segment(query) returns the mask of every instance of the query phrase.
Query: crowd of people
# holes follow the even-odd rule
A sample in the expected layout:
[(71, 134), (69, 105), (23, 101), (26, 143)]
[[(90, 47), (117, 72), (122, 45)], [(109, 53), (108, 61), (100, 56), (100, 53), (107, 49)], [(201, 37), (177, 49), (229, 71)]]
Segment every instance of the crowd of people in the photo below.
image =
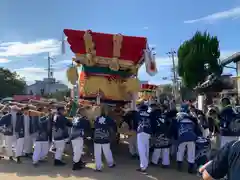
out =
[[(94, 155), (96, 167), (96, 171), (102, 171), (103, 167), (102, 156), (102, 151), (105, 157), (108, 167), (112, 168), (116, 166), (110, 146), (112, 134), (116, 134), (123, 126), (128, 126), (129, 142), (129, 153), (134, 158), (139, 158), (140, 165), (137, 170), (144, 173), (147, 171), (149, 164), (155, 166), (159, 165), (160, 159), (162, 168), (169, 168), (170, 164), (174, 156), (177, 163), (177, 170), (182, 171), (185, 156), (188, 163), (188, 173), (195, 173), (197, 168), (203, 177), (207, 180), (214, 178), (221, 178), (227, 175), (232, 177), (236, 175), (229, 175), (230, 170), (227, 164), (232, 167), (231, 174), (237, 172), (239, 162), (234, 160), (240, 155), (236, 153), (236, 146), (239, 150), (238, 140), (240, 133), (240, 128), (238, 124), (238, 115), (232, 107), (229, 98), (222, 98), (222, 110), (210, 108), (208, 112), (204, 113), (192, 105), (186, 104), (182, 104), (180, 109), (170, 108), (164, 104), (154, 104), (148, 105), (144, 103), (139, 104), (136, 110), (129, 110), (123, 114), (123, 120), (118, 128), (115, 120), (109, 117), (106, 105), (101, 106), (101, 114), (95, 120), (92, 127), (83, 110), (79, 109), (73, 117), (71, 121), (64, 115), (65, 111), (64, 107), (58, 107), (55, 112), (51, 109), (43, 115), (37, 116), (32, 116), (27, 112), (29, 107), (4, 106), (0, 111), (1, 115), (0, 121), (1, 133), (1, 148), (5, 140), (6, 155), (11, 160), (15, 160), (21, 164), (21, 156), (32, 156), (32, 161), (34, 166), (38, 166), (40, 162), (46, 159), (51, 145), (55, 147), (54, 166), (64, 166), (65, 164), (62, 159), (66, 143), (71, 141), (73, 153), (73, 170), (77, 170), (82, 169), (85, 165), (81, 158), (83, 151), (85, 137), (91, 137), (94, 144)], [(211, 138), (219, 139), (221, 150), (211, 159), (209, 153), (211, 149)], [(231, 158), (226, 157), (226, 153), (231, 154)], [(13, 155), (13, 146), (15, 150), (15, 155)], [(149, 152), (153, 150), (151, 158)], [(230, 149), (234, 146), (235, 151)], [(39, 107), (38, 111), (43, 110)], [(221, 162), (221, 166), (217, 165)]]

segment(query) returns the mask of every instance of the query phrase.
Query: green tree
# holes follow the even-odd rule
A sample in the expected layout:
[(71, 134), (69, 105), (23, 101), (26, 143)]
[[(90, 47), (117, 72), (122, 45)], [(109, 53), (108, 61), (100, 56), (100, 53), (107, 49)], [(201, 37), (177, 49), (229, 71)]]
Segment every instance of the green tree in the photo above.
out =
[(12, 72), (8, 69), (0, 68), (0, 87), (1, 85), (0, 92), (0, 98), (10, 97), (17, 94), (24, 94), (25, 90), (26, 84), (25, 80), (19, 76), (16, 72)]
[(162, 92), (168, 94), (172, 94), (173, 88), (171, 84), (164, 84), (166, 85), (162, 85)]
[(207, 76), (213, 73), (217, 75), (218, 75), (222, 73), (222, 69), (219, 63), (220, 52), (219, 47), (219, 42), (216, 36), (212, 36), (208, 33), (206, 32), (202, 33), (198, 31), (197, 31), (193, 37), (191, 39), (187, 40), (179, 47), (177, 55), (178, 55), (178, 73), (181, 78), (182, 78), (183, 82), (184, 85), (189, 88), (193, 88), (199, 84), (200, 83), (204, 82)]

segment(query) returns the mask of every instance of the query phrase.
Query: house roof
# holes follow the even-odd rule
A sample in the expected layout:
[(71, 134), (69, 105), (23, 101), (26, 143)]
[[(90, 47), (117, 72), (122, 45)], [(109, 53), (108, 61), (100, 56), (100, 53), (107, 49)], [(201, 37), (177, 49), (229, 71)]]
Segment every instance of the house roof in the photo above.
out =
[(240, 52), (238, 52), (221, 61), (221, 66), (223, 66), (223, 67), (233, 62), (235, 63), (239, 61), (240, 61)]

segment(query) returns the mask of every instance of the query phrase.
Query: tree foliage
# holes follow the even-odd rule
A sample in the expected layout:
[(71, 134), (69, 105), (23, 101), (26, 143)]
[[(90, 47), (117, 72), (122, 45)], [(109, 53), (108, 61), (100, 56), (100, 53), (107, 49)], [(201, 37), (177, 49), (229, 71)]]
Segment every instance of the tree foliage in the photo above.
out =
[(173, 88), (171, 84), (164, 84), (166, 85), (162, 85), (162, 93), (171, 94), (172, 94)]
[(197, 31), (193, 37), (191, 39), (187, 40), (179, 47), (177, 55), (178, 55), (178, 71), (179, 75), (182, 79), (185, 86), (189, 88), (192, 88), (201, 83), (205, 80), (207, 76), (213, 73), (217, 75), (221, 74), (222, 73), (222, 69), (219, 63), (220, 52), (219, 47), (219, 42), (216, 36), (212, 36), (208, 33), (206, 32), (202, 33), (198, 31)]
[(24, 94), (26, 83), (24, 79), (19, 76), (16, 72), (12, 72), (8, 69), (0, 68), (0, 98), (10, 97), (17, 94)]

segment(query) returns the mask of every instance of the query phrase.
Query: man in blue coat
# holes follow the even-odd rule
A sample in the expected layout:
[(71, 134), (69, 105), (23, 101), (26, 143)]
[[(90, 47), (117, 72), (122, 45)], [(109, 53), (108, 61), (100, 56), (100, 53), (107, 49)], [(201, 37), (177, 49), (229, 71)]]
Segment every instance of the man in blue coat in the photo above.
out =
[(100, 172), (101, 170), (102, 172), (102, 151), (106, 159), (108, 166), (111, 168), (115, 167), (115, 164), (110, 146), (111, 138), (111, 136), (113, 132), (117, 132), (117, 127), (115, 121), (108, 116), (107, 107), (103, 106), (101, 108), (101, 115), (97, 117), (95, 121), (94, 122), (94, 139), (93, 137), (94, 145), (94, 154), (96, 166), (96, 171)]
[(165, 168), (169, 166), (170, 164), (170, 153), (171, 141), (170, 122), (168, 122), (169, 119), (167, 118), (165, 113), (162, 113), (160, 109), (158, 109), (156, 105), (152, 107), (153, 111), (151, 112), (151, 116), (153, 128), (154, 147), (154, 151), (153, 151), (151, 163), (154, 165), (158, 165), (159, 160), (161, 157), (162, 161), (162, 167)]
[(32, 159), (33, 161), (33, 165), (36, 166), (37, 166), (39, 162), (44, 160), (47, 156), (49, 151), (49, 145), (50, 147), (49, 141), (51, 130), (50, 128), (51, 118), (49, 113), (48, 115), (35, 119), (36, 123), (37, 121), (36, 134), (36, 139), (34, 143), (34, 150)]
[(147, 170), (149, 162), (149, 153), (150, 143), (150, 139), (152, 132), (152, 121), (150, 115), (150, 114), (148, 111), (148, 106), (144, 104), (139, 107), (139, 110), (138, 124), (137, 131), (137, 142), (139, 155), (140, 161), (140, 168), (136, 171), (145, 172)]
[(71, 131), (70, 135), (70, 139), (72, 143), (73, 153), (73, 165), (72, 170), (79, 170), (84, 167), (85, 163), (81, 160), (81, 158), (83, 151), (84, 142), (84, 138), (90, 135), (91, 133), (91, 127), (90, 122), (87, 118), (83, 116), (83, 113), (78, 110), (77, 114), (73, 119)]
[(189, 112), (185, 105), (181, 109), (182, 112), (178, 113), (177, 116), (177, 121), (173, 127), (176, 128), (171, 131), (175, 132), (175, 136), (177, 140), (178, 146), (177, 156), (178, 170), (181, 170), (185, 151), (187, 148), (188, 173), (192, 173), (194, 172), (195, 154), (195, 142), (197, 139), (197, 137), (202, 135), (201, 131), (198, 125), (197, 120), (188, 114)]
[(64, 116), (64, 107), (58, 107), (57, 109), (57, 113), (54, 115), (53, 120), (53, 130), (52, 128), (53, 141), (56, 149), (55, 156), (54, 165), (57, 166), (62, 166), (66, 164), (62, 161), (62, 156), (64, 152), (66, 143), (66, 141), (69, 137), (68, 131), (68, 127), (71, 127), (72, 123)]
[(10, 107), (6, 106), (1, 109), (2, 114), (0, 118), (0, 122), (1, 132), (3, 134), (6, 145), (6, 151), (7, 155), (11, 161), (12, 159), (13, 161), (13, 154), (12, 147), (14, 143), (13, 133), (12, 120), (12, 116), (10, 112), (11, 111)]
[(226, 97), (221, 100), (222, 106), (222, 110), (221, 110), (219, 115), (220, 125), (220, 129), (221, 147), (222, 147), (227, 143), (232, 141), (234, 140), (238, 140), (238, 139), (240, 135), (240, 119), (239, 114), (235, 111), (231, 105), (230, 99)]
[(22, 156), (24, 143), (24, 120), (23, 113), (26, 109), (27, 108), (23, 108), (21, 109), (17, 107), (13, 106), (14, 107), (9, 107), (9, 109), (7, 113), (3, 116), (1, 117), (0, 122), (0, 127), (3, 127), (4, 134), (6, 139), (7, 149), (7, 154), (10, 160), (13, 160), (13, 155), (12, 146), (14, 145), (16, 150), (15, 155), (17, 159), (18, 164), (19, 163), (21, 162), (20, 157)]

